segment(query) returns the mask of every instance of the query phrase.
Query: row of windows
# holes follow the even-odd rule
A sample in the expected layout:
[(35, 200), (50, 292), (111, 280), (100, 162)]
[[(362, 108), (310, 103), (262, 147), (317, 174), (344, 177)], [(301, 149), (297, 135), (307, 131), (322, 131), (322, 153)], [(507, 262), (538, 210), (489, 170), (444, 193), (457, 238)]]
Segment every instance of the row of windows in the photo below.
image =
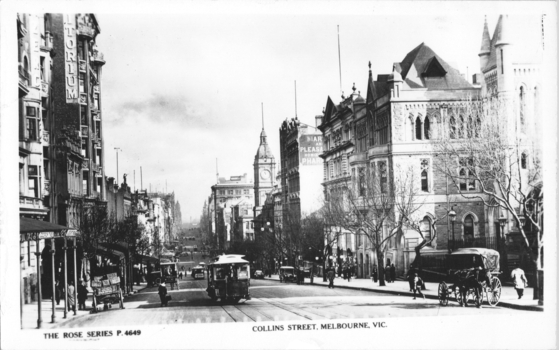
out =
[(231, 195), (250, 194), (250, 190), (248, 189), (245, 189), (241, 190), (219, 190), (218, 193), (220, 195), (224, 195), (228, 194)]

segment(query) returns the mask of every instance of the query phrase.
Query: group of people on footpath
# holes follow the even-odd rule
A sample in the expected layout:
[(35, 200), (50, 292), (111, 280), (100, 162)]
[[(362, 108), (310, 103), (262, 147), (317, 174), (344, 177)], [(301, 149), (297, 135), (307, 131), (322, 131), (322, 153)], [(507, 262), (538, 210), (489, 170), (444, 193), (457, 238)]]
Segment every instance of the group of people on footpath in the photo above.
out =
[[(384, 269), (384, 278), (387, 283), (392, 283), (395, 281), (396, 277), (396, 269), (394, 264), (387, 264), (385, 268)], [(379, 273), (376, 265), (373, 265), (371, 276), (373, 280), (376, 284), (379, 278)]]
[[(54, 297), (57, 305), (60, 305), (60, 301), (64, 295), (65, 291), (67, 294), (68, 310), (72, 311), (76, 311), (76, 301), (74, 295), (76, 291), (73, 280), (69, 280), (66, 290), (64, 288), (60, 283), (58, 279), (55, 282), (55, 295)], [(86, 302), (88, 298), (88, 294), (87, 285), (85, 281), (80, 278), (77, 289), (78, 310), (86, 310)]]

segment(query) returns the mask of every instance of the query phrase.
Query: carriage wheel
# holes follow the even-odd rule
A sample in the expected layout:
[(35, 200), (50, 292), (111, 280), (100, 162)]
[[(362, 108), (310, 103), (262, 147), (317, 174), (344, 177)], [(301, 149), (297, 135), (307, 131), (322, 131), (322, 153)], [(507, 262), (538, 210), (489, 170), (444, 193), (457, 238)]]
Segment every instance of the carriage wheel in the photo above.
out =
[(446, 306), (447, 304), (448, 306), (448, 301), (449, 293), (448, 288), (445, 282), (444, 281), (440, 283), (438, 289), (438, 297), (440, 305)]
[[(459, 303), (462, 307), (463, 302), (462, 297), (462, 293), (461, 295), (459, 287), (456, 286), (454, 289), (454, 292), (457, 303)], [(467, 301), (468, 300), (464, 301), (467, 302)]]
[(496, 306), (500, 299), (501, 293), (501, 289), (502, 287), (499, 278), (495, 277), (494, 276), (491, 280), (491, 287), (490, 291), (487, 291), (487, 300), (490, 306), (494, 307), (495, 306)]
[(482, 289), (479, 293), (479, 296), (476, 297), (475, 294), (475, 292), (473, 292), (473, 296), (475, 299), (475, 301), (476, 307), (480, 308), (482, 304), (483, 300), (483, 291)]

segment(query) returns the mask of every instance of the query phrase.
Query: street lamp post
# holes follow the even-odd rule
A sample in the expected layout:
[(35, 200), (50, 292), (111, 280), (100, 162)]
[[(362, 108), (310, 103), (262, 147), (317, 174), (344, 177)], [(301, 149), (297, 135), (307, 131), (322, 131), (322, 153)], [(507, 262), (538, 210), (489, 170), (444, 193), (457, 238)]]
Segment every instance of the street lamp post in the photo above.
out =
[(118, 164), (118, 151), (121, 151), (121, 149), (117, 147), (114, 148), (116, 152), (116, 157), (117, 173), (117, 186), (119, 181)]
[[(501, 235), (505, 236), (504, 235), (504, 229), (507, 219), (501, 213), (501, 217), (499, 218), (499, 222), (501, 230), (500, 231), (497, 238), (497, 249), (500, 255), (502, 255), (500, 244), (501, 244)], [(500, 260), (503, 261), (503, 260), (502, 256)]]
[(453, 249), (454, 250), (455, 245), (454, 226), (456, 218), (456, 213), (453, 209), (453, 207), (451, 207), (451, 209), (448, 214), (449, 217), (451, 221), (452, 227), (452, 236), (453, 240), (452, 249), (451, 251), (450, 244), (448, 244), (448, 249), (450, 253)]

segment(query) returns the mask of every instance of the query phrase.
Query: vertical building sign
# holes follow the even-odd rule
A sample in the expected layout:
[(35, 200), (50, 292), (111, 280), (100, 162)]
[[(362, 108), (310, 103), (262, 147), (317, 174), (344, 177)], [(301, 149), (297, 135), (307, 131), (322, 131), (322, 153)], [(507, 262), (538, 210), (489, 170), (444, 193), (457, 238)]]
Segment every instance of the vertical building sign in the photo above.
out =
[(64, 14), (64, 49), (65, 73), (66, 103), (78, 103), (78, 87), (77, 80), (78, 82), (77, 73), (77, 45), (75, 21), (75, 16), (72, 14)]
[(323, 146), (322, 135), (301, 135), (299, 141), (299, 145), (300, 165), (323, 165), (323, 160), (318, 156), (323, 153)]

